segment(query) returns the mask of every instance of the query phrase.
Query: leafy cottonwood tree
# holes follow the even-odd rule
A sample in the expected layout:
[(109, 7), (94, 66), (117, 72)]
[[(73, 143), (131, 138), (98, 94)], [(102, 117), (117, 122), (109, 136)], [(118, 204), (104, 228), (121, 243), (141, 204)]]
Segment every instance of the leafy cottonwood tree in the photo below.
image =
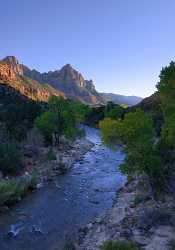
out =
[(129, 175), (133, 173), (145, 173), (149, 176), (152, 183), (156, 183), (157, 186), (161, 184), (164, 180), (164, 175), (160, 157), (158, 151), (157, 146), (154, 142), (155, 133), (151, 119), (145, 115), (143, 111), (139, 110), (131, 113), (126, 114), (124, 120), (120, 120), (116, 121), (111, 119), (106, 119), (100, 123), (100, 127), (102, 131), (102, 137), (105, 143), (109, 144), (113, 144), (118, 142), (119, 140), (125, 144), (124, 149), (126, 153), (126, 158), (124, 164), (121, 165), (121, 169), (125, 174)]
[(55, 97), (55, 96), (50, 98), (49, 103), (49, 110), (44, 113), (39, 117), (37, 118), (35, 123), (37, 127), (41, 132), (44, 135), (46, 142), (51, 143), (54, 136), (54, 140), (56, 144), (59, 144), (60, 138), (60, 136), (64, 135), (68, 138), (73, 140), (76, 136), (78, 132), (77, 125), (77, 123), (83, 120), (86, 110), (86, 108), (82, 105), (74, 101), (68, 100), (61, 97)]
[(163, 112), (164, 118), (164, 124), (162, 130), (162, 139), (166, 146), (170, 148), (174, 148), (175, 146), (175, 62), (172, 61), (169, 65), (170, 66), (165, 67), (161, 70), (159, 83), (157, 85), (158, 92), (161, 99), (161, 107)]

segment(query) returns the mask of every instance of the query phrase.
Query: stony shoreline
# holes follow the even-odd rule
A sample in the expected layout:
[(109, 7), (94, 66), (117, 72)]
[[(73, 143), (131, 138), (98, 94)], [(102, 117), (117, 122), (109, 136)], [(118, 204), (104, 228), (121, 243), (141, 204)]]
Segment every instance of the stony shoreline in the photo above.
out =
[[(58, 175), (67, 173), (75, 163), (82, 160), (87, 152), (95, 145), (84, 137), (77, 139), (73, 142), (67, 141), (62, 141), (59, 147), (40, 147), (39, 151), (40, 151), (38, 159), (35, 163), (34, 159), (31, 163), (37, 170), (39, 175), (39, 180), (42, 184), (43, 183), (54, 180)], [(49, 152), (49, 150), (51, 150), (53, 155), (54, 155), (54, 159), (47, 159), (46, 155), (47, 156)]]
[[(22, 200), (22, 198), (32, 191), (42, 187), (48, 183), (56, 180), (57, 176), (62, 174), (66, 174), (77, 161), (81, 161), (86, 153), (95, 145), (84, 137), (83, 137), (72, 142), (63, 139), (59, 147), (47, 147), (43, 144), (26, 144), (23, 148), (25, 157), (24, 159), (25, 163), (25, 167), (23, 171), (20, 175), (13, 177), (8, 177), (4, 178), (1, 174), (0, 180), (1, 178), (2, 183), (7, 183), (4, 181), (9, 181), (10, 188), (12, 189), (16, 182), (20, 189), (18, 193), (14, 193), (13, 197), (9, 196), (6, 197), (6, 202), (0, 204), (0, 213), (2, 213), (9, 209), (12, 205)], [(54, 159), (49, 159), (48, 154), (51, 149)]]
[(78, 239), (74, 245), (76, 250), (100, 250), (104, 241), (111, 240), (121, 240), (134, 242), (138, 247), (139, 249), (150, 250), (167, 250), (174, 249), (175, 245), (175, 207), (174, 199), (170, 196), (167, 195), (161, 199), (157, 200), (153, 199), (148, 182), (142, 178), (135, 178), (126, 184), (118, 193), (112, 208), (108, 210), (104, 216), (95, 220), (87, 225), (86, 228), (80, 229)]

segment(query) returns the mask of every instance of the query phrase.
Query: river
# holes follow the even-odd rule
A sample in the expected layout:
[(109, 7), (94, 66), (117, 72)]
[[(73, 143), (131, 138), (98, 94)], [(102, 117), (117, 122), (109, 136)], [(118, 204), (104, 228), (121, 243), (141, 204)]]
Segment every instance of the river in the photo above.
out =
[(119, 166), (124, 159), (124, 155), (119, 147), (114, 150), (107, 148), (102, 144), (99, 130), (88, 127), (85, 127), (86, 137), (95, 144), (89, 152), (85, 154), (84, 159), (74, 165), (70, 172), (64, 175), (58, 176), (57, 181), (46, 185), (29, 195), (25, 198), (8, 212), (0, 216), (0, 250), (62, 250), (69, 237), (77, 232), (79, 228), (84, 226), (95, 218), (103, 214), (106, 210), (112, 206), (113, 199), (116, 197), (116, 191), (122, 187), (125, 182), (125, 177), (119, 172)]

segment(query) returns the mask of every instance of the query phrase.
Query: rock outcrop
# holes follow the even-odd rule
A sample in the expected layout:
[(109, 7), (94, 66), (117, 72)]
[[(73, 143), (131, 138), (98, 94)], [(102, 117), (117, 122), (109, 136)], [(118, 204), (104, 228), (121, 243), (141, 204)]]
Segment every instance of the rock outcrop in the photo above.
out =
[(21, 67), (19, 64), (16, 59), (7, 57), (8, 58), (4, 60), (6, 61), (0, 61), (0, 83), (1, 85), (5, 85), (14, 89), (20, 93), (21, 94), (29, 98), (30, 99), (37, 101), (44, 102), (48, 101), (49, 97), (53, 96), (53, 95), (57, 96), (61, 96), (65, 97), (64, 93), (55, 89), (48, 85), (39, 84), (38, 82), (24, 76), (23, 77)]
[[(46, 73), (41, 73), (34, 69), (32, 70), (28, 68), (28, 67), (24, 65), (19, 63), (17, 59), (13, 56), (9, 56), (4, 58), (2, 62), (7, 66), (8, 65), (10, 70), (13, 75), (19, 78), (23, 81), (25, 81), (27, 77), (27, 82), (31, 81), (30, 82), (34, 86), (37, 82), (39, 90), (34, 92), (40, 92), (36, 95), (41, 96), (41, 100), (46, 100), (50, 94), (50, 93), (54, 92), (53, 94), (57, 95), (61, 95), (66, 97), (76, 99), (85, 103), (93, 105), (97, 105), (104, 104), (104, 101), (100, 94), (96, 90), (94, 84), (92, 80), (88, 81), (84, 79), (82, 75), (77, 71), (69, 64), (67, 64), (60, 69), (61, 70), (50, 71)], [(34, 96), (33, 95), (34, 90), (32, 88), (30, 96)], [(42, 91), (42, 86), (46, 90)], [(30, 92), (29, 88), (26, 92)], [(45, 87), (47, 83), (47, 90)]]
[(35, 70), (31, 70), (25, 66), (23, 66), (24, 75), (38, 81), (38, 82), (43, 83), (47, 83), (49, 84), (56, 89), (61, 91), (64, 92), (66, 97), (76, 99), (85, 103), (96, 105), (105, 103), (104, 102), (104, 101), (100, 94), (95, 90), (95, 88), (94, 84), (92, 80), (88, 81), (83, 78), (82, 74), (81, 74), (73, 68), (70, 64), (67, 64), (64, 66), (59, 70), (54, 71), (50, 71), (47, 73), (41, 73)]
[(0, 77), (1, 81), (12, 81), (16, 80), (16, 75), (12, 68), (10, 67), (9, 66), (9, 65), (5, 63), (0, 62)]

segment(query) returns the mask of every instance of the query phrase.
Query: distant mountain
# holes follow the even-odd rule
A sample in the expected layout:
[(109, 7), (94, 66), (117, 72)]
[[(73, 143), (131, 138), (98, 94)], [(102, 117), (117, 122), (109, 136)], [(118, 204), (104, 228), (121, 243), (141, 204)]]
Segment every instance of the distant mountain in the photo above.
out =
[(65, 98), (70, 98), (78, 100), (84, 103), (96, 106), (103, 105), (108, 101), (112, 101), (118, 104), (126, 104), (130, 106), (134, 105), (140, 102), (142, 98), (134, 96), (124, 96), (116, 94), (108, 93), (98, 93), (95, 88), (94, 84), (92, 80), (85, 80), (81, 73), (76, 70), (69, 64), (67, 64), (58, 70), (41, 73), (35, 69), (31, 69), (23, 64), (20, 64), (16, 57), (12, 56), (8, 56), (0, 61), (0, 84), (5, 84), (13, 88), (19, 92), (23, 95), (31, 99), (41, 101), (48, 101), (49, 97), (54, 95), (57, 96), (62, 96)]
[[(50, 95), (61, 95), (67, 98), (73, 98), (88, 104), (97, 105), (104, 104), (104, 101), (100, 94), (95, 90), (94, 84), (92, 80), (88, 81), (84, 79), (82, 75), (77, 71), (69, 64), (66, 65), (59, 70), (54, 71), (50, 71), (46, 73), (41, 73), (34, 69), (32, 70), (24, 65), (19, 63), (17, 59), (13, 56), (8, 56), (2, 60), (2, 64), (3, 63), (7, 64), (11, 71), (13, 75), (13, 80), (20, 82), (18, 85), (21, 84), (27, 93), (31, 96), (29, 87), (27, 91), (28, 85), (33, 87), (32, 91), (33, 93), (35, 88), (38, 93), (38, 88), (41, 95), (37, 95), (37, 97), (47, 100)], [(48, 91), (48, 95), (45, 99), (46, 92)], [(20, 86), (18, 86), (18, 90), (20, 90)]]
[(117, 104), (122, 105), (120, 104), (125, 104), (129, 106), (132, 106), (137, 104), (142, 101), (143, 98), (136, 96), (126, 96), (117, 94), (109, 93), (101, 93), (101, 95), (104, 99), (106, 101), (111, 101)]

